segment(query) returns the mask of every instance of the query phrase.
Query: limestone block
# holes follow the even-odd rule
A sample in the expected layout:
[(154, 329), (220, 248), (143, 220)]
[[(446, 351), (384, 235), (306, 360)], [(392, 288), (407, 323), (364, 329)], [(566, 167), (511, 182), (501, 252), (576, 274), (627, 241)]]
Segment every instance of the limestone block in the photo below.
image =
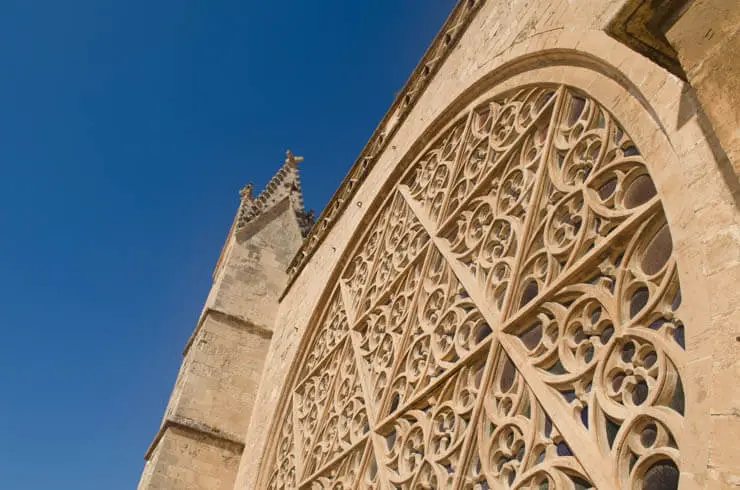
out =
[(242, 447), (211, 439), (201, 434), (178, 428), (174, 428), (165, 433), (153, 453), (138, 487), (138, 490), (232, 490)]

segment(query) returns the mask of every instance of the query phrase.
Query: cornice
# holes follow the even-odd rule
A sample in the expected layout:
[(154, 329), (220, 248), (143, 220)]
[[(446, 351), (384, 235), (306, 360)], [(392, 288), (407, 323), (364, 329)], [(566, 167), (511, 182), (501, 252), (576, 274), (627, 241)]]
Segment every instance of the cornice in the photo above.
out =
[(196, 421), (177, 416), (172, 416), (164, 420), (153, 441), (147, 450), (144, 457), (145, 461), (149, 461), (154, 451), (166, 432), (170, 429), (177, 429), (196, 438), (202, 438), (211, 441), (211, 444), (228, 448), (232, 452), (238, 454), (242, 454), (245, 446), (243, 441), (239, 439), (236, 435), (223, 432), (218, 429)]
[(676, 51), (666, 38), (665, 33), (683, 13), (692, 0), (628, 0), (610, 21), (605, 31), (611, 36), (637, 52), (650, 59), (683, 80), (688, 79), (678, 59)]
[(486, 0), (460, 0), (448, 18), (375, 131), (350, 170), (306, 237), (302, 245), (288, 267), (288, 282), (283, 297), (287, 292), (298, 275), (308, 262), (333, 226), (337, 219), (343, 212), (360, 186), (376, 163), (386, 146), (415, 105), (444, 61), (457, 43), (477, 11)]
[(207, 317), (212, 317), (217, 321), (224, 323), (238, 329), (244, 330), (251, 333), (259, 336), (268, 340), (272, 338), (273, 332), (261, 326), (252, 323), (242, 318), (208, 307), (203, 310), (195, 329), (189, 338), (181, 356), (185, 357), (202, 327)]

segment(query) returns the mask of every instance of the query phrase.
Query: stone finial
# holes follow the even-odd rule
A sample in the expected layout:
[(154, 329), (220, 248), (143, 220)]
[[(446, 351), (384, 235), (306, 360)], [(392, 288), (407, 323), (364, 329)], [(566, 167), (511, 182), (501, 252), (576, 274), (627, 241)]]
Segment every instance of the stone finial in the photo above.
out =
[(285, 163), (287, 165), (296, 165), (304, 160), (304, 157), (300, 156), (294, 156), (291, 150), (289, 148), (286, 152), (286, 156)]
[(242, 188), (239, 192), (240, 195), (242, 200), (246, 200), (250, 201), (254, 200), (254, 185), (251, 181), (247, 185)]

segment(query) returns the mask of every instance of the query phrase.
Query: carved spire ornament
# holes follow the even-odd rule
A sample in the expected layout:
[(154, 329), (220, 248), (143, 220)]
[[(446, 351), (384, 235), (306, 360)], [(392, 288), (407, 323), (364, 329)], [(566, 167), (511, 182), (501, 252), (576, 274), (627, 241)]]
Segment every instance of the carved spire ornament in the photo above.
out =
[(285, 164), (288, 165), (296, 165), (304, 160), (304, 157), (300, 156), (297, 157), (293, 155), (293, 154), (289, 148), (286, 152), (286, 157)]
[(254, 184), (251, 182), (244, 187), (239, 191), (239, 193), (242, 198), (242, 200), (246, 200), (253, 201), (254, 199), (254, 194), (253, 196), (254, 188)]
[(236, 234), (241, 231), (257, 217), (263, 214), (285, 199), (289, 199), (304, 237), (308, 234), (315, 221), (314, 211), (305, 209), (301, 183), (297, 165), (304, 160), (304, 157), (293, 155), (292, 151), (287, 149), (285, 163), (272, 178), (263, 191), (255, 198), (254, 193), (254, 185), (250, 182), (239, 191), (241, 201), (235, 227)]

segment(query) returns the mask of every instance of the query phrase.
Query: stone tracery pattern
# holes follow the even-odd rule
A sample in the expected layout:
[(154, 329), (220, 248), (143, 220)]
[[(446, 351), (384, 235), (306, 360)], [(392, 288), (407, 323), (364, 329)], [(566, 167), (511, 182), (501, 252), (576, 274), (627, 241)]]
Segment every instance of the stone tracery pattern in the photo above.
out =
[(567, 86), (530, 86), (475, 103), (438, 134), (408, 169), (350, 255), (302, 358), (287, 410), (269, 460), (268, 488), (467, 489), (677, 488), (684, 407), (682, 376), (685, 332), (681, 316), (681, 293), (670, 233), (648, 166), (630, 136), (597, 101)]
[(301, 371), (301, 375), (304, 376), (315, 368), (318, 363), (324, 358), (326, 354), (340, 342), (349, 328), (346, 311), (340, 299), (340, 291), (337, 289), (330, 300), (329, 305), (321, 321), (321, 327), (317, 329), (315, 338), (312, 341)]
[(297, 478), (296, 473), (296, 469), (293, 416), (292, 404), (289, 403), (283, 415), (280, 419), (281, 425), (280, 433), (275, 450), (277, 463), (269, 476), (269, 480), (267, 486), (268, 490), (286, 490), (295, 488)]
[(320, 426), (316, 440), (304, 464), (304, 474), (307, 475), (325, 465), (328, 461), (350, 449), (363, 438), (369, 430), (367, 410), (356, 367), (352, 358), (353, 354), (349, 345), (345, 345), (339, 361), (338, 372), (328, 400), (327, 413)]
[(421, 224), (401, 197), (398, 196), (389, 209), (388, 225), (383, 237), (379, 254), (357, 314), (362, 314), (373, 304), (380, 294), (387, 290), (392, 281), (408, 267), (421, 252), (429, 237)]
[(407, 330), (407, 336), (403, 344), (402, 352), (381, 415), (388, 415), (431, 384), (473, 351), (492, 331), (481, 314), (440, 253), (434, 250), (429, 253), (426, 269)]
[(479, 488), (487, 485), (493, 488), (561, 488), (566, 489), (587, 488), (592, 486), (568, 444), (527, 385), (506, 353), (499, 351), (492, 368), (492, 379), (484, 395), (482, 415), (479, 420), (474, 442), (475, 447), (462, 488), (468, 489)]
[(288, 268), (289, 287), (323, 240), (331, 226), (351, 201), (354, 194), (378, 160), (384, 149), (427, 88), (440, 66), (453, 50), (480, 7), (484, 4), (485, 0), (466, 0), (458, 3), (407, 82), (401, 92), (363, 150), (336, 194), (332, 198), (311, 229), (303, 244)]

